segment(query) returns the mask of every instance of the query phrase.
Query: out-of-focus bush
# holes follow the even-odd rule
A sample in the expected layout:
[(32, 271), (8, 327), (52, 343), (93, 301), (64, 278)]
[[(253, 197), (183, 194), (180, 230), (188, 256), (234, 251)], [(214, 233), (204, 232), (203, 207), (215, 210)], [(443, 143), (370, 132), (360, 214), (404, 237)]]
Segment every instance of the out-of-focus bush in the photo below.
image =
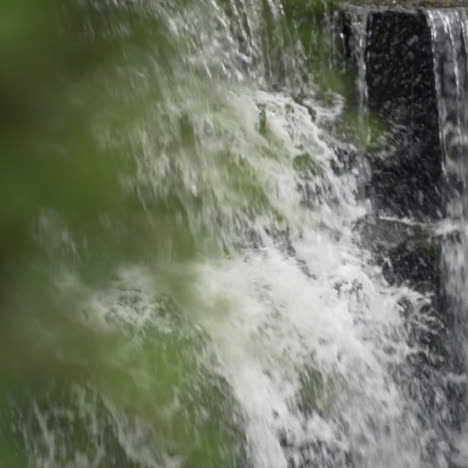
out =
[[(126, 76), (118, 71), (131, 61), (143, 65), (145, 53), (157, 43), (164, 52), (162, 26), (150, 12), (129, 2), (52, 0), (6, 0), (2, 3), (0, 19), (0, 99), (2, 105), (0, 124), (0, 377), (7, 391), (9, 378), (25, 381), (54, 374), (62, 356), (75, 353), (91, 363), (99, 361), (99, 350), (106, 348), (105, 339), (83, 330), (70, 312), (79, 302), (78, 296), (60, 295), (55, 285), (61, 268), (65, 263), (76, 262), (76, 268), (91, 272), (114, 256), (118, 247), (122, 252), (141, 253), (132, 247), (139, 237), (130, 239), (125, 233), (113, 236), (106, 225), (109, 219), (117, 219), (131, 208), (136, 212), (139, 208), (135, 196), (124, 187), (121, 176), (131, 168), (125, 146), (110, 145), (100, 122), (107, 119), (107, 132), (117, 134), (130, 124), (135, 109), (141, 105), (137, 96), (129, 100), (118, 88), (125, 86)], [(49, 342), (42, 340), (44, 329), (51, 335)], [(100, 235), (107, 230), (106, 240)]]

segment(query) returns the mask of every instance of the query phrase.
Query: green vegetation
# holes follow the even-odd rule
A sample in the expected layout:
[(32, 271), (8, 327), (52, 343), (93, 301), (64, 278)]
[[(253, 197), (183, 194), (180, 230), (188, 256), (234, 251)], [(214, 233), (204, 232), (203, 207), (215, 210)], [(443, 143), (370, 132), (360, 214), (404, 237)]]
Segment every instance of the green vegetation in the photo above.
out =
[[(96, 327), (87, 313), (89, 292), (111, 286), (121, 265), (132, 263), (152, 267), (157, 261), (161, 278), (157, 286), (171, 296), (188, 278), (180, 279), (167, 265), (194, 257), (195, 248), (180, 191), (150, 198), (131, 182), (140, 167), (132, 156), (132, 131), (153, 112), (149, 103), (162, 98), (165, 80), (172, 80), (170, 61), (176, 46), (156, 13), (129, 1), (117, 7), (110, 1), (6, 0), (0, 20), (0, 95), (2, 99), (0, 181), (0, 266), (1, 270), (0, 345), (0, 465), (11, 468), (30, 466), (68, 466), (86, 453), (88, 466), (149, 467), (169, 453), (185, 459), (187, 467), (237, 466), (243, 458), (243, 440), (224, 411), (230, 397), (225, 383), (208, 374), (196, 360), (197, 349), (202, 351), (203, 339), (182, 316), (191, 306), (189, 299), (178, 293), (179, 305), (164, 303), (155, 291), (154, 306), (171, 321), (171, 334), (153, 326), (130, 332), (121, 326)], [(126, 448), (118, 437), (120, 420), (135, 421), (135, 431), (147, 427), (142, 437), (151, 438), (155, 453), (146, 455)], [(81, 388), (96, 414), (84, 414), (76, 397), (77, 384)], [(193, 146), (189, 120), (180, 119), (181, 142)], [(52, 455), (46, 430), (58, 438), (59, 451)], [(156, 64), (165, 75), (151, 74), (151, 84), (141, 77)], [(137, 288), (131, 306), (138, 312), (137, 300), (142, 291)]]

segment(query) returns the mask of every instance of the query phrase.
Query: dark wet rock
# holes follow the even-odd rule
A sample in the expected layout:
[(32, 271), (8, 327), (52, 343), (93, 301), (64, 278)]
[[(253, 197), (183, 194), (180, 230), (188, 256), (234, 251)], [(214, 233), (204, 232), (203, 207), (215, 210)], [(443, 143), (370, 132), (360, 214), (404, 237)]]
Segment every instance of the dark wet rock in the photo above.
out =
[[(442, 248), (447, 249), (448, 242), (459, 243), (459, 234), (454, 232), (442, 237), (432, 227), (445, 217), (445, 203), (450, 196), (461, 196), (458, 178), (446, 179), (443, 174), (443, 154), (440, 140), (432, 38), (427, 19), (426, 7), (468, 6), (465, 2), (446, 0), (395, 2), (388, 0), (359, 0), (356, 5), (344, 7), (343, 26), (348, 58), (361, 77), (364, 63), (369, 116), (388, 123), (388, 130), (366, 150), (370, 172), (367, 194), (374, 206), (374, 216), (361, 221), (358, 226), (362, 241), (371, 250), (387, 281), (392, 284), (404, 285), (423, 294), (420, 301), (402, 299), (400, 304), (408, 350), (405, 364), (395, 368), (393, 374), (403, 393), (411, 400), (423, 402), (418, 424), (433, 434), (425, 443), (427, 459), (422, 463), (432, 467), (431, 453), (435, 456), (441, 443), (447, 456), (447, 466), (456, 467), (449, 459), (456, 452), (449, 431), (459, 432), (467, 411), (467, 385), (464, 376), (464, 343), (457, 342), (457, 330), (461, 325), (453, 311), (458, 307), (440, 284), (445, 273), (441, 267)], [(356, 23), (361, 28), (363, 15), (367, 19), (365, 49), (364, 53), (356, 54), (352, 47), (363, 42), (350, 38), (356, 31)]]
[[(365, 76), (367, 91), (367, 103), (370, 114), (376, 116), (389, 125), (390, 130), (381, 139), (379, 146), (368, 149), (368, 162), (370, 173), (367, 193), (373, 204), (375, 215), (364, 220), (359, 227), (363, 241), (374, 253), (376, 262), (382, 266), (383, 275), (389, 283), (397, 285), (404, 284), (432, 298), (431, 309), (441, 316), (440, 283), (440, 267), (441, 241), (433, 232), (431, 226), (444, 216), (442, 193), (443, 178), (442, 169), (442, 154), (439, 136), (437, 101), (434, 72), (431, 33), (424, 10), (407, 5), (405, 10), (390, 2), (376, 2), (377, 6), (361, 7), (367, 2), (357, 2), (358, 7), (348, 5), (344, 10), (344, 17), (348, 19), (348, 27), (344, 29), (345, 36), (353, 33), (352, 22), (367, 17), (364, 46)], [(416, 335), (416, 341), (435, 349), (439, 346), (433, 336)], [(349, 51), (349, 57), (354, 60), (360, 55)], [(350, 36), (349, 44), (357, 44)]]
[(429, 218), (440, 219), (443, 214), (441, 194), (442, 174), (442, 158), (439, 138), (437, 105), (433, 61), (431, 32), (424, 12), (417, 10), (404, 11), (388, 9), (372, 11), (369, 15), (366, 60), (369, 110), (392, 124), (394, 128), (394, 151), (386, 157), (370, 157), (371, 172), (370, 191), (378, 211), (421, 220)]
[(440, 269), (441, 239), (434, 232), (430, 224), (411, 222), (395, 218), (388, 218), (368, 217), (358, 226), (364, 243), (373, 250), (376, 260), (382, 267), (383, 275), (390, 284), (400, 285), (405, 284), (420, 292), (435, 293), (440, 289)]
[(380, 8), (386, 10), (390, 8), (401, 11), (418, 9), (441, 8), (468, 7), (468, 1), (464, 0), (392, 0), (359, 0), (354, 2), (352, 4), (370, 7), (376, 9)]
[(408, 346), (419, 350), (407, 358), (413, 372), (420, 379), (427, 377), (425, 373), (431, 374), (435, 369), (439, 369), (448, 361), (449, 351), (446, 346), (447, 334), (451, 326), (449, 314), (445, 313), (441, 303), (440, 289), (441, 275), (440, 269), (441, 239), (434, 231), (432, 225), (385, 218), (381, 219), (368, 217), (359, 227), (363, 241), (371, 246), (377, 263), (381, 265), (384, 277), (391, 284), (400, 285), (404, 284), (426, 296), (426, 302), (416, 306), (410, 301), (402, 301), (400, 305), (405, 321)]
[(438, 261), (440, 247), (431, 243), (408, 241), (400, 244), (387, 252), (388, 258), (388, 263), (383, 266), (383, 274), (390, 283), (395, 283), (400, 284), (406, 282), (422, 292), (434, 290), (434, 285), (439, 285), (439, 274)]
[(449, 313), (441, 291), (441, 278), (440, 263), (442, 238), (437, 233), (432, 224), (411, 222), (399, 219), (367, 217), (358, 227), (363, 242), (371, 248), (377, 263), (381, 264), (383, 273), (389, 284), (404, 285), (423, 294), (424, 300), (418, 303), (413, 300), (404, 299), (400, 300), (400, 310), (404, 319), (406, 338), (409, 350), (405, 364), (394, 371), (395, 378), (399, 383), (403, 392), (411, 399), (422, 402), (427, 411), (431, 411), (431, 417), (424, 416), (420, 422), (423, 427), (431, 428), (460, 427), (460, 417), (465, 385), (463, 381), (458, 381), (447, 376), (460, 374), (461, 368), (450, 344), (454, 326), (454, 316)]
[[(358, 2), (351, 4), (345, 3), (341, 20), (347, 58), (354, 68), (359, 69), (357, 57), (363, 57), (365, 62), (365, 74), (367, 93), (367, 105), (370, 115), (389, 124), (391, 129), (379, 148), (370, 148), (369, 163), (371, 173), (368, 192), (378, 213), (423, 220), (428, 218), (441, 219), (444, 214), (442, 199), (442, 156), (439, 138), (437, 102), (433, 65), (432, 38), (424, 9), (414, 7), (415, 2), (405, 2), (405, 8), (390, 1)], [(366, 49), (359, 54), (355, 49), (358, 42), (354, 36), (353, 25), (357, 18), (367, 18), (365, 36), (361, 44)]]
[(335, 143), (333, 147), (336, 158), (331, 161), (331, 166), (336, 175), (340, 175), (350, 171), (358, 166), (358, 153), (356, 148), (352, 145), (346, 145)]

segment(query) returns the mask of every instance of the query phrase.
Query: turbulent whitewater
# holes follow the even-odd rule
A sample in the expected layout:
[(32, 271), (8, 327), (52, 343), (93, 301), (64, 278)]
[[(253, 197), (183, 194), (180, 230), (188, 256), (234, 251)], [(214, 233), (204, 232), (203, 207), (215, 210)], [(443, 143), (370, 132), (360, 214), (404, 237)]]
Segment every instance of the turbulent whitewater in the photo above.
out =
[[(153, 4), (151, 10), (169, 46), (156, 47), (150, 61), (124, 68), (128, 96), (145, 96), (145, 114), (123, 135), (113, 134), (110, 122), (100, 121), (97, 129), (104, 145), (127, 148), (130, 171), (122, 175), (122, 184), (138, 198), (138, 211), (130, 220), (134, 234), (151, 241), (144, 262), (119, 261), (107, 270), (107, 281), (98, 287), (85, 282), (71, 261), (61, 267), (55, 286), (62, 294), (80, 297), (80, 321), (90, 334), (101, 336), (107, 351), (100, 359), (99, 371), (78, 373), (64, 387), (54, 383), (42, 394), (32, 394), (27, 403), (15, 408), (11, 424), (31, 467), (45, 468), (126, 466), (130, 467), (263, 468), (319, 467), (420, 468), (449, 466), (444, 429), (433, 425), (420, 383), (410, 360), (423, 351), (409, 337), (408, 319), (421, 328), (430, 326), (418, 312), (431, 300), (405, 286), (389, 286), (361, 236), (359, 227), (373, 212), (360, 191), (367, 172), (355, 147), (332, 132), (343, 108), (343, 98), (329, 92), (325, 99), (308, 67), (307, 51), (287, 17), (287, 0), (211, 0), (180, 2), (173, 0)], [(40, 221), (39, 235), (55, 249), (66, 249), (72, 259), (81, 255), (79, 241), (46, 209)], [(65, 367), (80, 367), (80, 358), (64, 356)], [(115, 230), (114, 219), (103, 220), (110, 237)], [(357, 29), (361, 43), (366, 22), (361, 18)], [(361, 106), (365, 106), (365, 83), (361, 83)]]

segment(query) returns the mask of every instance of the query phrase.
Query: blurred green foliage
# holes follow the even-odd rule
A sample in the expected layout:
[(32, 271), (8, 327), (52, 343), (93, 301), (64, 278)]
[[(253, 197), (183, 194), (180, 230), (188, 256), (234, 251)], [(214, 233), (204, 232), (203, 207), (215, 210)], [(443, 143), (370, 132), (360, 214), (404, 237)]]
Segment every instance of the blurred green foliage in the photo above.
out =
[[(3, 3), (0, 24), (0, 90), (3, 109), (0, 125), (0, 146), (2, 150), (0, 165), (0, 217), (2, 221), (0, 230), (1, 308), (2, 330), (9, 329), (8, 339), (2, 339), (2, 356), (8, 356), (8, 350), (22, 348), (13, 342), (28, 329), (30, 314), (55, 315), (51, 309), (63, 307), (50, 300), (56, 298), (52, 278), (60, 262), (60, 251), (50, 251), (49, 239), (41, 239), (38, 231), (40, 218), (44, 210), (52, 211), (66, 228), (72, 230), (75, 238), (90, 241), (99, 229), (103, 215), (120, 209), (124, 196), (118, 176), (126, 162), (123, 155), (108, 150), (100, 141), (94, 124), (101, 108), (106, 108), (107, 96), (103, 91), (106, 77), (100, 75), (101, 70), (109, 68), (128, 43), (112, 30), (120, 20), (140, 31), (135, 12), (128, 7), (117, 11), (104, 1), (97, 10), (92, 3), (78, 2), (12, 0)], [(33, 361), (25, 345), (14, 366), (21, 369), (23, 353), (25, 365)]]
[[(127, 260), (150, 263), (155, 250), (165, 251), (166, 244), (158, 245), (158, 239), (169, 239), (183, 247), (172, 249), (179, 255), (193, 255), (189, 230), (175, 226), (172, 215), (179, 202), (171, 197), (157, 201), (158, 223), (149, 222), (147, 210), (136, 191), (122, 178), (136, 170), (130, 155), (130, 143), (123, 138), (115, 142), (146, 110), (149, 97), (156, 99), (160, 91), (156, 75), (150, 88), (143, 82), (135, 87), (128, 67), (142, 70), (156, 60), (160, 67), (169, 61), (173, 50), (165, 25), (151, 10), (134, 2), (93, 1), (31, 0), (6, 0), (2, 3), (0, 19), (0, 99), (2, 103), (0, 122), (0, 219), (0, 465), (11, 468), (22, 467), (31, 462), (22, 434), (13, 430), (17, 422), (32, 412), (32, 401), (53, 394), (53, 404), (58, 404), (74, 383), (89, 384), (135, 417), (145, 419), (174, 445), (173, 449), (191, 461), (190, 466), (223, 466), (226, 420), (216, 403), (226, 397), (221, 395), (206, 403), (207, 410), (218, 414), (201, 424), (203, 436), (194, 434), (194, 389), (199, 388), (202, 395), (215, 395), (219, 384), (210, 384), (193, 362), (195, 343), (165, 337), (153, 329), (135, 350), (126, 351), (130, 337), (120, 331), (95, 330), (82, 322), (79, 308), (88, 288), (96, 288), (109, 282), (118, 264)], [(56, 282), (70, 265), (82, 276), (83, 290), (63, 292)], [(180, 386), (182, 410), (176, 428), (162, 413)], [(99, 466), (139, 466), (116, 452), (106, 457)], [(78, 446), (93, 434), (76, 433), (70, 441), (62, 440), (63, 451), (68, 443)], [(77, 423), (74, 419), (61, 431), (67, 435)], [(136, 376), (138, 371), (149, 384), (144, 389)]]

